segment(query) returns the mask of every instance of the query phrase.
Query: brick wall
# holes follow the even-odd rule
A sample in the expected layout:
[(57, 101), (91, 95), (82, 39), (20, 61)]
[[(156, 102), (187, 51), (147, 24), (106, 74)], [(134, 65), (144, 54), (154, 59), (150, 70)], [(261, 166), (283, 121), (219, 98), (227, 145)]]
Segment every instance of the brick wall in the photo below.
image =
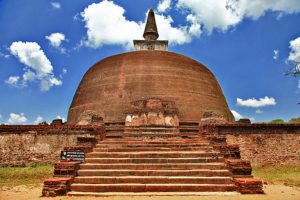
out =
[(87, 136), (95, 134), (95, 127), (89, 126), (69, 126), (65, 125), (61, 126), (35, 126), (31, 125), (21, 126), (10, 126), (6, 125), (4, 126), (0, 126), (0, 166), (28, 166), (34, 163), (53, 163), (59, 160), (60, 151), (66, 146), (76, 145), (78, 135), (79, 136)]
[(225, 125), (208, 125), (203, 127), (203, 130), (211, 134), (222, 134), (226, 135), (227, 140), (228, 144), (239, 144), (242, 158), (249, 160), (253, 166), (263, 165), (282, 164), (291, 164), (300, 165), (300, 124), (227, 124)]
[[(206, 125), (202, 127), (204, 132), (211, 134), (219, 134), (226, 135), (228, 144), (239, 144), (242, 158), (250, 160), (253, 165), (288, 164), (300, 164), (300, 125), (294, 124), (217, 124), (212, 125)], [(60, 126), (9, 126), (0, 126), (0, 166), (19, 166), (30, 165), (34, 163), (53, 163), (59, 159), (59, 155), (64, 146), (68, 146), (75, 145), (78, 136), (95, 135), (95, 129), (100, 127), (86, 126), (70, 126), (66, 125)]]

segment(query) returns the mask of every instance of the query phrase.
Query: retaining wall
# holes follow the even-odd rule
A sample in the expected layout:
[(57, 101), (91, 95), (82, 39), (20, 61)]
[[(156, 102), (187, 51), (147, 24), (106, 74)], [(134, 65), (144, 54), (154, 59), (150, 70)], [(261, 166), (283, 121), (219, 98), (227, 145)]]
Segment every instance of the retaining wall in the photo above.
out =
[(203, 131), (209, 134), (221, 134), (226, 135), (228, 145), (229, 144), (239, 144), (242, 158), (245, 159), (250, 160), (253, 166), (264, 165), (280, 164), (289, 165), (300, 165), (300, 124), (228, 124), (218, 125), (209, 125), (203, 126)]
[(58, 126), (38, 126), (30, 125), (20, 126), (16, 126), (0, 125), (0, 166), (27, 166), (31, 165), (35, 163), (54, 163), (59, 160), (61, 151), (65, 146), (69, 146), (76, 145), (78, 136), (91, 136), (99, 133), (104, 131), (98, 127), (86, 126), (70, 126), (66, 125)]

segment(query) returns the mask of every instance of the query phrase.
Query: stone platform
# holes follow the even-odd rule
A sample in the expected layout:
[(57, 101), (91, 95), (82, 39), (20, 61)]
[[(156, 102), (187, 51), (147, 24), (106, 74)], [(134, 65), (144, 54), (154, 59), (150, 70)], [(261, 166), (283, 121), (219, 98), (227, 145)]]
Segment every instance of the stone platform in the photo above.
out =
[[(177, 128), (161, 127), (123, 127), (119, 124), (116, 126), (107, 127), (107, 134), (105, 139), (101, 141), (94, 147), (92, 152), (86, 155), (85, 163), (80, 165), (77, 176), (71, 186), (71, 191), (67, 195), (72, 196), (165, 196), (180, 196), (189, 195), (193, 196), (212, 195), (233, 195), (238, 193), (242, 178), (247, 178), (251, 181), (251, 165), (246, 161), (247, 167), (244, 166), (245, 161), (241, 161), (238, 146), (226, 145), (226, 138), (217, 138), (211, 137), (206, 134), (200, 134), (198, 124), (186, 123)], [(262, 182), (255, 180), (256, 185), (248, 188), (247, 184), (243, 184), (243, 192), (255, 193), (252, 188), (261, 193), (259, 185)], [(237, 166), (240, 171), (236, 174)], [(236, 180), (235, 177), (241, 178)]]
[[(200, 132), (198, 124), (187, 123), (177, 127), (126, 127), (122, 124), (117, 124), (106, 127), (106, 137), (79, 137), (77, 142), (78, 146), (67, 147), (64, 149), (79, 150), (84, 147), (90, 151), (85, 151), (85, 158), (83, 163), (78, 164), (78, 168), (72, 177), (72, 183), (69, 191), (66, 195), (73, 196), (178, 196), (233, 195), (239, 192), (245, 194), (254, 194), (263, 193), (261, 180), (254, 179), (251, 175), (251, 165), (249, 161), (241, 159), (238, 145), (228, 145), (224, 136), (211, 134), (207, 132)], [(55, 166), (62, 166), (61, 162)], [(63, 170), (67, 164), (63, 163)], [(61, 167), (55, 170), (61, 171)], [(73, 160), (67, 161), (71, 163)]]

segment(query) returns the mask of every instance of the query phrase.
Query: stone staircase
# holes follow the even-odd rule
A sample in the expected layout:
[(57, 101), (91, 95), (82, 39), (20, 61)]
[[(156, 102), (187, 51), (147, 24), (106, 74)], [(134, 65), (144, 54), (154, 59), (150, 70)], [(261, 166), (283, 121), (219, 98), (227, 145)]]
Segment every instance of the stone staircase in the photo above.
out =
[[(86, 162), (80, 165), (77, 176), (71, 186), (71, 191), (67, 195), (74, 196), (120, 196), (149, 195), (153, 196), (158, 195), (174, 195), (178, 196), (183, 195), (231, 195), (236, 193), (237, 188), (233, 182), (232, 173), (227, 169), (224, 158), (219, 151), (214, 150), (213, 146), (203, 137), (190, 130), (191, 134), (182, 136), (180, 132), (155, 129), (151, 133), (150, 129), (128, 130), (124, 131), (119, 127), (108, 133), (106, 138), (98, 143), (91, 153), (86, 154)], [(182, 129), (195, 130), (188, 125)]]

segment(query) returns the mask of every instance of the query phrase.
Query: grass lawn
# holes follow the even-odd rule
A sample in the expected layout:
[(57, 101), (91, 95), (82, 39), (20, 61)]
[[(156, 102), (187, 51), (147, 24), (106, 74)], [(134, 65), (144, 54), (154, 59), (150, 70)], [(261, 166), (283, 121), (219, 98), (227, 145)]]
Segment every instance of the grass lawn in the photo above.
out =
[[(53, 176), (53, 165), (36, 165), (38, 166), (26, 167), (0, 167), (0, 187), (5, 186), (30, 185), (28, 184), (40, 185), (44, 179), (49, 178)], [(276, 166), (253, 167), (253, 174), (255, 177), (264, 179), (266, 181), (274, 183), (278, 183), (287, 185), (300, 187), (300, 166), (281, 166)]]
[(276, 183), (284, 184), (286, 185), (300, 187), (300, 166), (284, 166), (276, 165), (274, 166), (254, 167), (253, 170), (253, 175), (256, 177), (261, 178), (269, 182)]
[(24, 167), (0, 167), (0, 187), (3, 186), (8, 186), (27, 185), (32, 184), (36, 185), (41, 184), (44, 179), (49, 178), (53, 176), (53, 165), (36, 165), (38, 166)]

